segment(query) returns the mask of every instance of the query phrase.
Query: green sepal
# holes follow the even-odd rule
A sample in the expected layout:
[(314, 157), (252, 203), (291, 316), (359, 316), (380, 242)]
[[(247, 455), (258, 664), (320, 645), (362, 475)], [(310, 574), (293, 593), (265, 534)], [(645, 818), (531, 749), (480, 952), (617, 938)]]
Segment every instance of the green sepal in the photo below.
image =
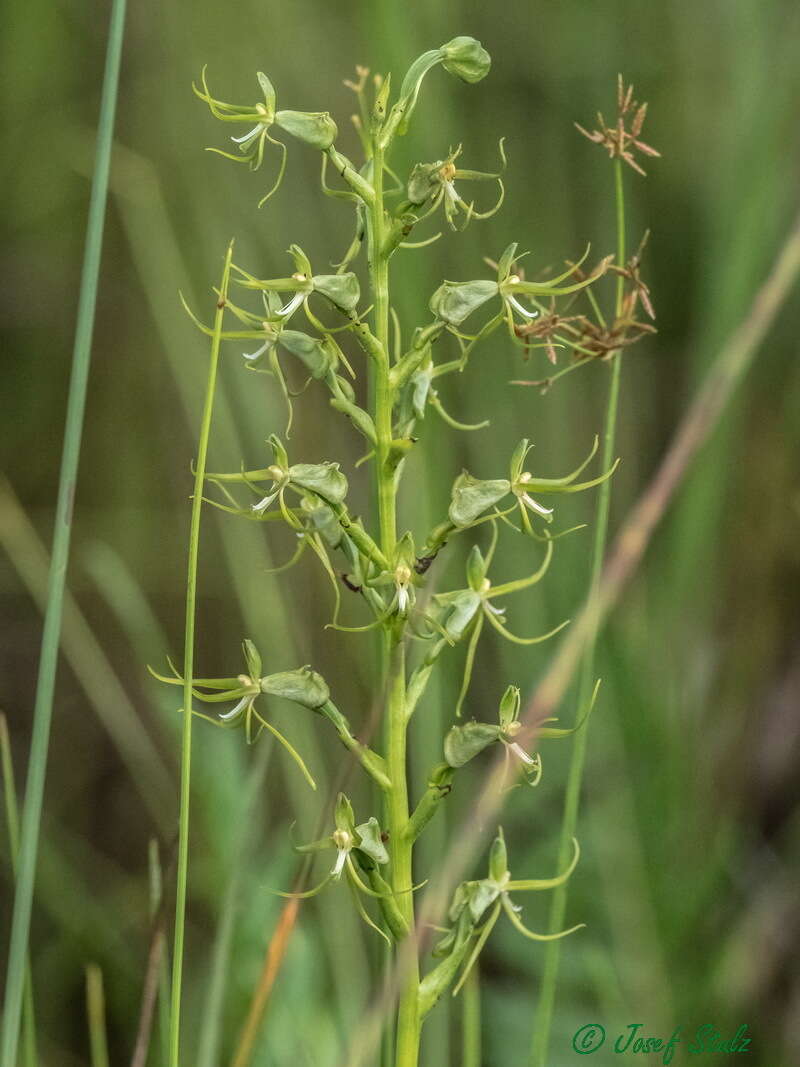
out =
[(353, 834), (355, 831), (355, 818), (353, 809), (351, 803), (347, 797), (343, 792), (339, 792), (336, 800), (334, 812), (334, 820), (337, 830), (343, 831)]
[(384, 865), (389, 862), (388, 852), (382, 840), (380, 826), (377, 819), (373, 815), (367, 822), (354, 827), (360, 841), (357, 848), (376, 863)]
[(441, 46), (442, 60), (442, 65), (447, 72), (470, 84), (476, 83), (484, 78), (489, 72), (491, 65), (491, 58), (489, 54), (476, 39), (468, 36), (459, 36)]
[(259, 71), (257, 74), (257, 79), (264, 96), (266, 108), (270, 119), (274, 116), (276, 100), (276, 92), (270, 80), (264, 73)]
[(451, 522), (456, 526), (466, 526), (471, 523), (490, 507), (496, 504), (508, 494), (512, 485), (507, 479), (485, 480), (476, 479), (466, 471), (455, 481), (452, 492), (452, 501), (448, 512)]
[(501, 891), (501, 887), (491, 879), (482, 879), (461, 884), (456, 891), (449, 913), (451, 921), (456, 922), (466, 910), (474, 924), (478, 922), (487, 909), (496, 901)]
[(249, 677), (252, 679), (257, 679), (261, 677), (262, 663), (261, 657), (253, 642), (249, 639), (244, 639), (242, 646)]
[(287, 110), (275, 112), (275, 124), (295, 138), (314, 148), (324, 151), (332, 146), (338, 134), (335, 122), (327, 112), (317, 113), (310, 113)]
[(499, 740), (503, 730), (499, 725), (480, 722), (473, 720), (463, 725), (451, 727), (444, 740), (444, 754), (446, 762), (453, 768), (460, 768), (489, 746)]
[(515, 449), (510, 462), (510, 479), (512, 483), (516, 483), (520, 478), (523, 472), (526, 458), (531, 447), (528, 438), (523, 438)]
[(430, 310), (440, 320), (450, 325), (459, 325), (473, 312), (499, 293), (499, 287), (496, 281), (478, 279), (473, 281), (459, 283), (446, 281), (438, 288), (431, 298), (429, 304)]
[(316, 275), (313, 279), (314, 289), (326, 297), (335, 305), (345, 311), (354, 311), (360, 299), (360, 288), (357, 276), (353, 273), (348, 272), (343, 274), (331, 275)]
[(511, 242), (506, 248), (500, 258), (498, 265), (498, 277), (500, 281), (505, 280), (509, 275), (513, 264), (515, 260), (518, 246), (516, 242)]
[(285, 471), (289, 467), (288, 459), (288, 455), (281, 441), (275, 434), (271, 434), (268, 441), (273, 453), (275, 464)]
[(437, 602), (445, 609), (442, 618), (442, 626), (447, 636), (458, 641), (463, 635), (475, 617), (481, 606), (481, 597), (475, 590), (457, 590), (450, 593), (436, 595)]
[(506, 732), (511, 725), (518, 721), (521, 703), (520, 687), (509, 685), (506, 690), (501, 700), (499, 707), (499, 721), (503, 732)]
[(294, 464), (289, 469), (289, 478), (291, 483), (316, 494), (330, 504), (341, 504), (345, 499), (348, 489), (348, 482), (346, 476), (340, 471), (338, 463), (328, 463), (317, 464)]
[[(288, 250), (295, 264), (296, 273), (304, 276), (307, 281), (309, 290), (311, 288), (310, 281), (312, 274), (312, 270), (310, 261), (300, 246), (296, 244), (292, 244)], [(295, 279), (295, 286), (298, 290), (303, 288), (303, 284), (298, 284)]]
[(331, 354), (319, 340), (299, 331), (285, 329), (280, 333), (279, 342), (282, 347), (301, 361), (314, 379), (322, 380), (335, 365), (335, 360)]
[(319, 533), (330, 548), (337, 548), (341, 544), (345, 534), (336, 516), (329, 506), (321, 502), (315, 497), (307, 497), (302, 501), (301, 506), (308, 516), (313, 529)]
[(416, 163), (413, 168), (407, 182), (407, 196), (409, 201), (416, 206), (422, 205), (436, 192), (441, 188), (441, 182), (437, 172), (441, 167), (442, 163)]
[(474, 545), (470, 551), (467, 561), (467, 576), (470, 588), (475, 592), (480, 592), (483, 583), (487, 575), (487, 569), (486, 562), (478, 545)]
[(263, 693), (284, 698), (314, 710), (318, 709), (328, 701), (330, 694), (327, 684), (321, 676), (306, 666), (292, 671), (281, 672), (261, 678), (260, 685)]

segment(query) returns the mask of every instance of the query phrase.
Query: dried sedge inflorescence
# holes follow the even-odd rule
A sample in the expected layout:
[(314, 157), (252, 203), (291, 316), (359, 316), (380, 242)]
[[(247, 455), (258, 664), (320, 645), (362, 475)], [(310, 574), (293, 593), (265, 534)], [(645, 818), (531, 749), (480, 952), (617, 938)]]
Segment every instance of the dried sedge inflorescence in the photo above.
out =
[(610, 159), (619, 158), (643, 177), (646, 173), (634, 156), (634, 150), (650, 157), (659, 157), (660, 153), (654, 148), (641, 140), (640, 135), (646, 118), (648, 103), (640, 104), (633, 99), (633, 85), (625, 86), (621, 73), (618, 77), (617, 92), (617, 120), (614, 126), (608, 127), (601, 112), (597, 113), (599, 129), (588, 131), (576, 122), (575, 127), (592, 142), (603, 146), (608, 151)]

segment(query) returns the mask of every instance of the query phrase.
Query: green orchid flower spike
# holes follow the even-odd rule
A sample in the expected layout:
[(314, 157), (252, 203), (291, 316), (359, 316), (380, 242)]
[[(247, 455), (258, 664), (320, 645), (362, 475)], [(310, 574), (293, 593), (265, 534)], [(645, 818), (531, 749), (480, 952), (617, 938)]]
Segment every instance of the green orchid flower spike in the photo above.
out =
[[(454, 402), (480, 394), (454, 386), (478, 346), (499, 331), (525, 350), (569, 348), (574, 366), (610, 361), (645, 332), (634, 316), (638, 302), (652, 314), (649, 290), (639, 274), (640, 251), (627, 260), (621, 226), (615, 256), (586, 267), (589, 250), (574, 264), (530, 273), (515, 241), (479, 277), (441, 281), (419, 316), (409, 318), (394, 281), (409, 253), (499, 211), (505, 195), (506, 146), (500, 137), (498, 169), (481, 172), (463, 167), (461, 145), (400, 170), (391, 154), (420, 104), (426, 77), (437, 68), (472, 86), (490, 71), (491, 59), (477, 39), (459, 35), (419, 56), (400, 79), (356, 67), (354, 125), (362, 155), (353, 163), (336, 147), (337, 125), (326, 111), (278, 111), (276, 91), (266, 75), (259, 73), (260, 99), (244, 106), (213, 97), (204, 70), (194, 91), (218, 121), (233, 125), (232, 146), (210, 150), (257, 171), (273, 151), (277, 173), (261, 204), (279, 188), (286, 168), (288, 136), (319, 152), (321, 193), (349, 215), (343, 248), (331, 250), (318, 274), (302, 247), (293, 242), (284, 267), (238, 265), (230, 245), (208, 320), (187, 312), (211, 342), (208, 382), (194, 473), (183, 672), (156, 678), (184, 688), (184, 704), (218, 705), (195, 713), (222, 728), (240, 728), (249, 743), (266, 730), (281, 742), (313, 785), (304, 761), (272, 723), (269, 700), (278, 698), (313, 714), (314, 727), (334, 731), (350, 758), (340, 777), (362, 770), (381, 793), (380, 816), (357, 821), (348, 796), (338, 794), (330, 834), (297, 848), (303, 859), (294, 897), (311, 898), (328, 886), (345, 884), (362, 919), (393, 946), (386, 958), (398, 1011), (387, 1023), (380, 1060), (398, 1067), (419, 1067), (421, 1021), (446, 989), (460, 990), (502, 912), (526, 938), (551, 941), (578, 929), (561, 930), (558, 918), (546, 936), (524, 926), (513, 895), (565, 885), (579, 857), (565, 866), (574, 827), (565, 822), (559, 846), (561, 873), (550, 879), (513, 880), (501, 830), (492, 845), (488, 876), (464, 882), (455, 894), (432, 971), (420, 980), (418, 919), (414, 898), (415, 843), (454, 786), (478, 772), (482, 752), (497, 757), (500, 792), (541, 781), (543, 741), (579, 731), (595, 705), (588, 673), (584, 672), (575, 726), (566, 730), (554, 719), (532, 723), (521, 717), (521, 689), (510, 684), (489, 713), (461, 718), (476, 668), (479, 642), (497, 637), (526, 648), (556, 635), (569, 619), (542, 634), (520, 637), (507, 617), (511, 597), (530, 593), (549, 573), (557, 539), (571, 532), (552, 498), (602, 485), (599, 517), (606, 523), (614, 434), (607, 434), (601, 473), (584, 474), (598, 451), (598, 438), (577, 468), (560, 477), (543, 477), (524, 437), (506, 465), (481, 476), (451, 466), (453, 451), (429, 437), (430, 409), (452, 431), (481, 431), (490, 424), (485, 410), (455, 418)], [(374, 672), (360, 658), (354, 682), (355, 734), (324, 679), (309, 666), (265, 675), (254, 643), (244, 641), (244, 673), (224, 678), (194, 678), (197, 566), (203, 503), (277, 533), (289, 550), (272, 574), (288, 572), (304, 555), (322, 568), (329, 613), (322, 635), (330, 662), (343, 662), (338, 646), (376, 632)], [(281, 437), (267, 424), (260, 433), (271, 451), (230, 471), (208, 472), (208, 457), (220, 360), (229, 350), (236, 358), (233, 374), (247, 369), (253, 389), (269, 391), (260, 418), (282, 398), (288, 415)], [(447, 650), (458, 645), (463, 668), (458, 692), (444, 685), (435, 695), (455, 714), (433, 746), (437, 760), (424, 778), (418, 774), (408, 726)], [(184, 708), (172, 1051), (177, 1055), (184, 917), (188, 867), (192, 708)], [(309, 396), (317, 403), (305, 440), (338, 441), (319, 413), (322, 398), (345, 433), (355, 429), (354, 463), (295, 462), (288, 445), (293, 417)], [(427, 537), (404, 518), (421, 462), (448, 468), (453, 487)], [(534, 558), (508, 579), (497, 550), (510, 531), (523, 537)], [(464, 539), (465, 577), (447, 580), (445, 546)], [(601, 305), (607, 271), (616, 277), (617, 306), (613, 316)], [(644, 115), (625, 91), (621, 106), (635, 135)], [(416, 240), (415, 226), (444, 215), (441, 232)], [(632, 144), (613, 145), (604, 125), (598, 137), (621, 163)], [(320, 852), (330, 853), (324, 874), (305, 881)], [(306, 584), (289, 595), (292, 604), (309, 595)], [(362, 469), (370, 472), (371, 488), (356, 484)], [(602, 561), (604, 529), (591, 558)], [(376, 738), (374, 749), (357, 738), (361, 731)], [(319, 237), (327, 227), (312, 214)]]
[(275, 126), (311, 147), (324, 151), (332, 147), (338, 133), (336, 125), (327, 112), (314, 113), (291, 111), (276, 111), (276, 94), (270, 79), (260, 71), (257, 76), (264, 100), (251, 105), (232, 105), (214, 98), (209, 90), (205, 66), (201, 73), (201, 88), (193, 84), (193, 92), (208, 105), (213, 116), (223, 122), (252, 125), (245, 133), (230, 138), (238, 146), (239, 155), (214, 148), (207, 149), (232, 161), (248, 163), (252, 171), (261, 167), (267, 142), (281, 150), (281, 157), (277, 176), (273, 185), (259, 203), (259, 208), (279, 189), (285, 170), (287, 151), (285, 145), (271, 136), (270, 129)]

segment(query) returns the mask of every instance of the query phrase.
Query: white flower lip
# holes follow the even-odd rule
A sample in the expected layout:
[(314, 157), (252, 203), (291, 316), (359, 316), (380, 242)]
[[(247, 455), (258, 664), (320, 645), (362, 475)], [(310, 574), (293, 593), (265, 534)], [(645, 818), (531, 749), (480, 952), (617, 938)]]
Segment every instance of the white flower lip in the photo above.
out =
[(516, 742), (513, 742), (508, 746), (513, 753), (527, 765), (531, 766), (536, 765), (537, 761), (533, 758)]
[(536, 310), (531, 311), (527, 309), (511, 294), (506, 295), (506, 300), (521, 314), (528, 319), (532, 319), (538, 317), (540, 311)]
[(255, 127), (245, 134), (239, 137), (232, 136), (230, 140), (240, 145), (244, 145), (256, 136), (261, 130), (263, 124), (260, 121)]
[(270, 346), (271, 342), (268, 340), (256, 351), (252, 353), (242, 353), (243, 358), (249, 361), (253, 361), (263, 354)]
[(341, 874), (348, 856), (348, 849), (339, 848), (335, 864), (331, 871), (332, 876), (338, 878)]
[(529, 508), (540, 515), (548, 516), (553, 514), (553, 509), (546, 508), (534, 500), (529, 494), (525, 493), (522, 497), (522, 499)]
[(452, 202), (457, 203), (460, 201), (460, 197), (456, 189), (453, 181), (445, 179), (443, 183), (445, 192)]
[(224, 721), (230, 721), (239, 715), (247, 706), (251, 699), (249, 696), (245, 696), (231, 709), (227, 712), (220, 714), (219, 718)]
[(301, 290), (296, 293), (284, 306), (278, 310), (277, 314), (286, 317), (290, 316), (304, 301), (306, 294), (305, 292)]
[(262, 513), (267, 509), (276, 498), (278, 494), (278, 489), (272, 493), (268, 494), (256, 503), (251, 506), (251, 510), (255, 512)]

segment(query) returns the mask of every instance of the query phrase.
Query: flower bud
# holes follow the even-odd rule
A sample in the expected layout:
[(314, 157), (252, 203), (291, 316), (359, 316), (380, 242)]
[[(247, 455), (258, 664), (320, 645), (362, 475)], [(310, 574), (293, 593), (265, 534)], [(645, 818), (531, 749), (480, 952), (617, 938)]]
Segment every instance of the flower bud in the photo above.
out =
[(467, 526), (480, 516), (487, 509), (500, 501), (509, 493), (511, 486), (507, 479), (487, 480), (479, 480), (464, 472), (455, 482), (452, 492), (452, 500), (449, 510), (449, 517), (454, 526)]
[(489, 873), (490, 877), (495, 883), (502, 884), (508, 878), (508, 864), (507, 851), (502, 828), (498, 827), (498, 834), (494, 840), (490, 851), (489, 864)]
[(498, 283), (490, 280), (476, 280), (462, 283), (444, 282), (436, 291), (431, 298), (429, 305), (431, 311), (442, 321), (450, 325), (459, 325), (474, 311), (499, 293)]
[(467, 562), (467, 575), (469, 584), (471, 589), (476, 592), (480, 592), (482, 587), (483, 582), (486, 577), (486, 563), (478, 545), (474, 545), (469, 554)]
[(274, 123), (294, 137), (312, 147), (325, 151), (331, 147), (338, 133), (336, 125), (329, 113), (308, 113), (289, 110), (276, 112)]
[(330, 694), (329, 689), (324, 679), (307, 666), (293, 671), (281, 672), (261, 678), (260, 685), (263, 693), (287, 699), (313, 710), (318, 709), (328, 701)]
[(453, 39), (441, 47), (444, 69), (468, 83), (473, 84), (481, 80), (488, 74), (491, 64), (491, 59), (488, 53), (476, 39), (466, 36), (460, 36)]

